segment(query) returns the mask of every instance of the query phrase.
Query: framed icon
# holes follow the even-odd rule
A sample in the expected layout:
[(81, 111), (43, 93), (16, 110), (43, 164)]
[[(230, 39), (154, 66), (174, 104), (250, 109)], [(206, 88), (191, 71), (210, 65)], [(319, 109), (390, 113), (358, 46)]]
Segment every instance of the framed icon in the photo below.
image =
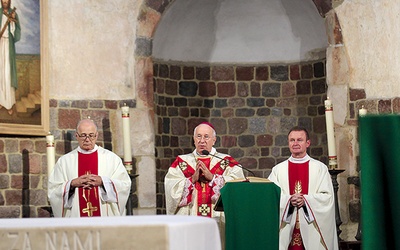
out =
[(0, 46), (8, 46), (0, 52), (0, 57), (8, 58), (0, 64), (0, 134), (29, 135), (46, 135), (49, 130), (49, 110), (48, 87), (48, 17), (47, 12), (48, 4), (47, 0), (2, 0), (0, 1), (12, 3), (8, 7), (1, 5), (2, 9), (9, 9), (6, 13), (2, 14), (1, 30), (3, 33), (0, 42)]

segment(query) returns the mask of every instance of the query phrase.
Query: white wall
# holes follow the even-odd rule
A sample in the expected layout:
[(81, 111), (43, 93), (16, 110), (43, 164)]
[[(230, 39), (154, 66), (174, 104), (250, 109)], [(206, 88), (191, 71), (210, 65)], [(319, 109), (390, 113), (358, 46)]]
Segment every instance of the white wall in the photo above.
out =
[(400, 0), (352, 0), (348, 1), (344, 1), (336, 10), (339, 19), (341, 24), (344, 42), (348, 56), (349, 65), (351, 65), (349, 88), (365, 88), (367, 98), (388, 98), (395, 97), (400, 95), (400, 86), (399, 82), (400, 76), (400, 56), (400, 43), (398, 42), (400, 39)]
[(78, 0), (62, 1), (54, 1), (48, 0), (49, 8), (49, 55), (50, 87), (50, 98), (61, 99), (103, 99), (114, 100), (135, 98), (134, 67), (135, 31), (136, 21), (138, 14), (138, 1), (117, 0), (111, 1), (82, 1)]
[[(165, 13), (157, 28), (154, 38), (153, 47), (153, 57), (165, 60), (207, 62), (237, 62), (242, 63), (265, 62), (285, 62), (309, 60), (324, 58), (327, 41), (324, 23), (324, 19), (319, 15), (314, 3), (310, 0), (250, 0), (246, 1), (240, 0), (176, 0)], [(316, 49), (324, 53), (312, 53)]]

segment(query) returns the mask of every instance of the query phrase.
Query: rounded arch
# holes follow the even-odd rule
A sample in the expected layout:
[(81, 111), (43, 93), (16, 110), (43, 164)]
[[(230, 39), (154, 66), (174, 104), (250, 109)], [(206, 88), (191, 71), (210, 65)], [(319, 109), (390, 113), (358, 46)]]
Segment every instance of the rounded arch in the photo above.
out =
[[(147, 1), (142, 5), (138, 19), (138, 22), (136, 38), (136, 48), (135, 52), (136, 64), (135, 74), (138, 94), (138, 107), (141, 107), (140, 103), (149, 109), (149, 115), (150, 119), (155, 119), (154, 115), (156, 107), (154, 107), (155, 103), (153, 99), (154, 88), (153, 77), (153, 43), (155, 32), (159, 25), (161, 18), (170, 5), (178, 2), (174, 0), (170, 2), (162, 1)], [(332, 8), (331, 6), (330, 0), (313, 0), (314, 3), (321, 17), (324, 18), (328, 17), (328, 21), (326, 22), (326, 26), (328, 37), (328, 43), (332, 45), (341, 43), (341, 35), (339, 22), (335, 14), (331, 15), (327, 15)], [(155, 128), (155, 134), (164, 129), (159, 121), (159, 126)], [(157, 167), (160, 163), (156, 163)], [(158, 174), (156, 178), (160, 178)]]
[[(136, 46), (135, 53), (136, 62), (135, 73), (136, 71), (135, 77), (138, 95), (138, 106), (143, 105), (152, 108), (154, 105), (152, 96), (154, 91), (152, 82), (153, 70), (152, 58), (153, 50), (153, 41), (154, 35), (163, 14), (176, 0), (167, 1), (159, 0), (155, 0), (153, 1), (144, 1), (140, 8), (138, 18), (138, 22), (135, 42)], [(342, 35), (339, 20), (334, 12), (333, 15), (327, 16), (327, 13), (332, 10), (332, 0), (312, 0), (322, 18), (328, 17), (327, 18), (328, 20), (326, 26), (328, 38), (328, 44), (333, 45), (342, 44)], [(330, 70), (327, 70), (327, 79), (332, 78)]]
[(157, 60), (191, 62), (218, 63), (252, 63), (309, 61), (324, 58), (327, 45), (326, 33), (323, 21), (312, 2), (285, 0), (253, 0), (245, 2), (239, 0), (221, 1), (208, 0), (199, 2), (195, 0), (176, 0), (173, 5), (165, 12), (154, 36), (153, 43), (153, 56)]

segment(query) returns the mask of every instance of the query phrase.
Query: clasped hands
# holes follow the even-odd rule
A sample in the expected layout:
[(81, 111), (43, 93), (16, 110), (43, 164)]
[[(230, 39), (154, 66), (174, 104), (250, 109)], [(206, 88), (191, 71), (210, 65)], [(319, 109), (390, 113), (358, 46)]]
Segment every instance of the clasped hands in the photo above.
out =
[(302, 207), (304, 204), (304, 199), (303, 195), (299, 193), (296, 193), (291, 196), (290, 201), (291, 205), (298, 208)]
[(198, 161), (196, 165), (196, 170), (194, 174), (192, 176), (192, 183), (196, 183), (198, 181), (205, 183), (206, 182), (210, 182), (213, 178), (214, 176), (202, 161)]
[(90, 189), (94, 187), (103, 185), (102, 180), (102, 179), (100, 176), (91, 174), (85, 174), (87, 175), (82, 175), (76, 178), (71, 181), (71, 186), (74, 187), (81, 187), (85, 189)]

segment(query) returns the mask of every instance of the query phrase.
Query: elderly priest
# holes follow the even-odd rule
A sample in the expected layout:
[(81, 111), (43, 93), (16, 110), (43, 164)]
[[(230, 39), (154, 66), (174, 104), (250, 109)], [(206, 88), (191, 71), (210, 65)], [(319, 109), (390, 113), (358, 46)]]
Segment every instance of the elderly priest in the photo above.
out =
[(58, 160), (52, 172), (49, 177), (48, 190), (48, 195), (52, 208), (55, 217), (81, 217), (104, 216), (117, 216), (125, 214), (125, 207), (131, 187), (131, 180), (122, 162), (121, 158), (112, 152), (95, 144), (98, 137), (97, 125), (91, 119), (83, 119), (77, 124), (76, 136), (79, 144), (78, 148), (63, 156)]
[(195, 128), (193, 138), (195, 147), (194, 151), (188, 154), (178, 156), (170, 167), (165, 177), (166, 206), (167, 214), (187, 215), (198, 216), (212, 217), (219, 220), (222, 213), (214, 211), (215, 203), (219, 197), (220, 193), (220, 189), (224, 186), (225, 182), (236, 179), (244, 179), (243, 171), (240, 164), (231, 156), (217, 152), (215, 148), (213, 147), (216, 141), (216, 134), (213, 124), (204, 121)]

